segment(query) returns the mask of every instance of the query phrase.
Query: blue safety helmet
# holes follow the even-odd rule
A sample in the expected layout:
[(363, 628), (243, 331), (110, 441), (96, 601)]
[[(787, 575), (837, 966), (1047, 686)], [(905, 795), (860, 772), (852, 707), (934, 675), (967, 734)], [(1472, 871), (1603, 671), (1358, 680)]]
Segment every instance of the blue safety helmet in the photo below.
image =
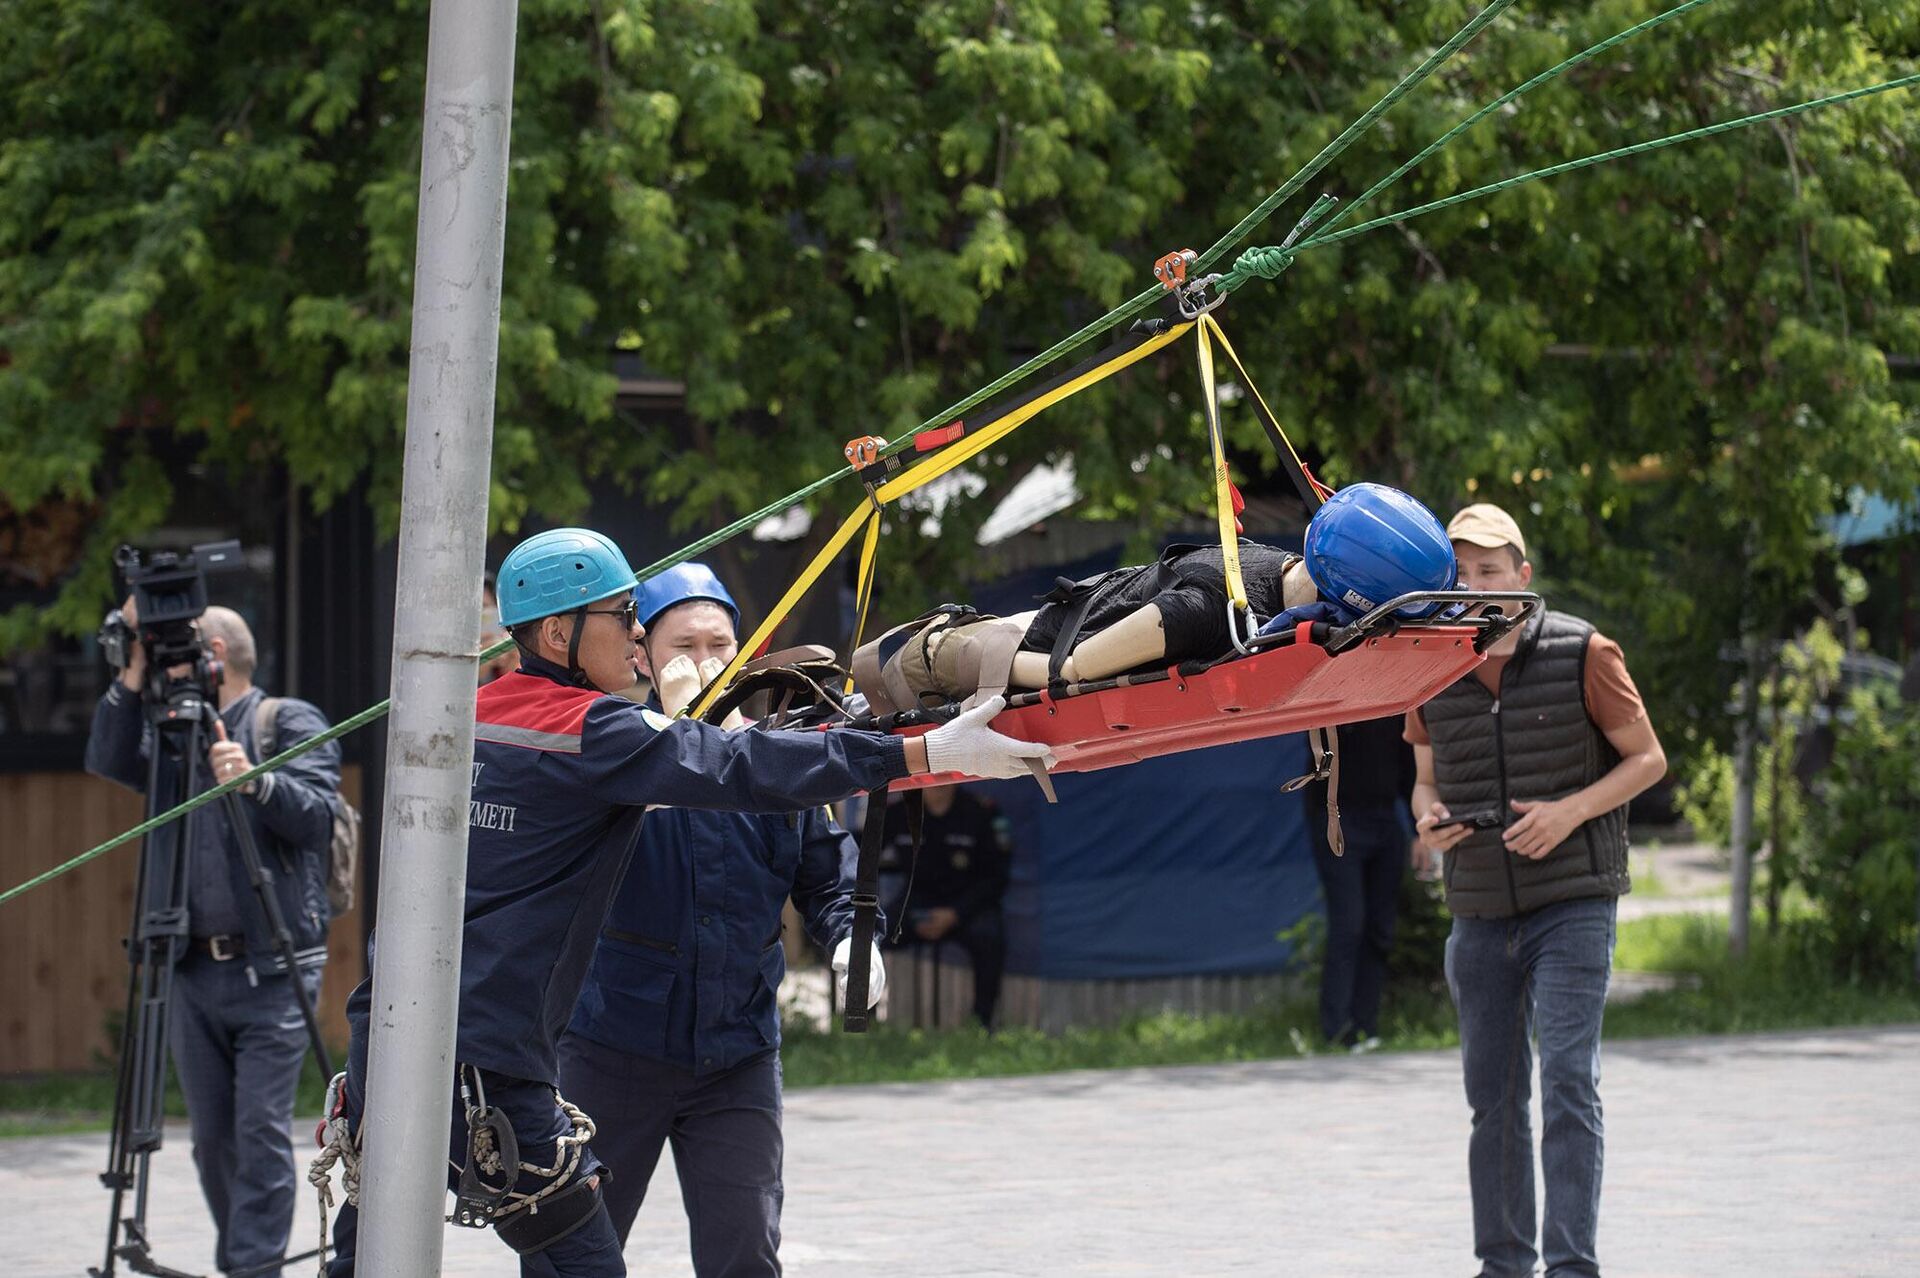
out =
[[(1453, 589), (1458, 581), (1455, 554), (1442, 524), (1428, 508), (1405, 492), (1380, 484), (1360, 483), (1338, 490), (1315, 512), (1305, 533), (1304, 552), (1308, 572), (1323, 598), (1363, 614), (1398, 596), (1409, 592)], [(1401, 616), (1427, 617), (1441, 605), (1437, 604), (1402, 607)]]
[(582, 609), (595, 602), (631, 592), (634, 588), (634, 574), (621, 550), (604, 535), (584, 528), (562, 528), (536, 534), (516, 546), (503, 561), (497, 577), (497, 596), (501, 626), (511, 628), (530, 621)]
[(740, 613), (737, 605), (717, 575), (704, 563), (686, 562), (674, 566), (643, 582), (636, 589), (635, 595), (638, 606), (638, 618), (642, 625), (650, 627), (656, 619), (668, 610), (683, 603), (698, 601), (710, 601), (723, 607), (729, 613), (736, 631), (740, 624)]

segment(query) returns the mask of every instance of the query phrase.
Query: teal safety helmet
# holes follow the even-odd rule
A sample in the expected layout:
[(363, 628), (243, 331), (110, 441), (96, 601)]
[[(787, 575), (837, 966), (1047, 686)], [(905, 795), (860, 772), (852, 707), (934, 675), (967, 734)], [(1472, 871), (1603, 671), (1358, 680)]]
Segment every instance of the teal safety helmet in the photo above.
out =
[(562, 528), (536, 534), (516, 546), (503, 561), (497, 577), (497, 594), (501, 626), (511, 628), (542, 618), (580, 610), (596, 602), (634, 591), (634, 574), (621, 550), (606, 536), (583, 528)]

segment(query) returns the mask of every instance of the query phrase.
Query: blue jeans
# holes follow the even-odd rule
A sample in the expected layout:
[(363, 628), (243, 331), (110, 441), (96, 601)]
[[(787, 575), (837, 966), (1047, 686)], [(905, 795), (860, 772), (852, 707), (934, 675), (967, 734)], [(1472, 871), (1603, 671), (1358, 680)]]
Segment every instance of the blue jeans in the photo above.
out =
[(1410, 835), (1394, 809), (1360, 807), (1343, 812), (1344, 855), (1335, 857), (1327, 840), (1324, 810), (1310, 805), (1308, 823), (1325, 905), (1327, 932), (1320, 989), (1320, 1018), (1323, 1037), (1330, 1042), (1348, 1044), (1378, 1034), (1380, 1004), (1397, 917), (1399, 888), (1408, 863)]
[[(248, 982), (245, 959), (220, 961), (193, 953), (176, 965), (169, 1031), (170, 1048), (188, 1110), (194, 1163), (216, 1230), (215, 1267), (222, 1271), (244, 1270), (285, 1256), (298, 1186), (294, 1156), (289, 1140), (297, 1082), (311, 1041), (287, 975), (260, 975), (257, 986)], [(317, 968), (303, 974), (309, 994), (317, 997), (321, 973)]]
[(688, 1222), (693, 1269), (700, 1278), (778, 1278), (783, 1179), (782, 1086), (779, 1054), (772, 1050), (728, 1070), (705, 1075), (569, 1033), (560, 1043), (561, 1092), (596, 1119), (595, 1150), (613, 1173), (605, 1200), (621, 1244), (625, 1244), (664, 1146), (670, 1141)]
[[(1476, 1252), (1485, 1278), (1529, 1276), (1542, 1258), (1549, 1278), (1598, 1278), (1596, 1241), (1603, 1158), (1602, 1110), (1598, 1092), (1602, 1022), (1615, 938), (1616, 901), (1610, 897), (1567, 901), (1505, 919), (1455, 918), (1446, 949), (1446, 974), (1459, 1019), (1466, 1094), (1472, 1113), (1469, 1164)], [(1537, 1253), (1534, 1168), (1530, 1112), (1533, 1038), (1539, 1041), (1542, 1100), (1541, 1166), (1545, 1185), (1544, 1224)]]

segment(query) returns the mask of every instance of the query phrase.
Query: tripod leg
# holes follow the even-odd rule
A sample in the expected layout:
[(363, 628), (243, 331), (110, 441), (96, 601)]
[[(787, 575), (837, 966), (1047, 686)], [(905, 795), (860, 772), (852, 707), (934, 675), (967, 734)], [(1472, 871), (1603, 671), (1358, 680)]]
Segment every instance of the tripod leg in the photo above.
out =
[[(167, 1064), (167, 1017), (173, 969), (188, 929), (186, 865), (192, 815), (180, 823), (154, 831), (143, 841), (127, 945), (130, 968), (125, 1022), (122, 1027), (109, 1166), (100, 1179), (113, 1193), (103, 1264), (90, 1273), (110, 1278), (121, 1255), (140, 1268), (146, 1253), (144, 1228), (150, 1155), (162, 1142)], [(173, 806), (181, 770), (192, 781), (190, 761), (168, 775), (162, 771), (162, 757), (191, 761), (198, 744), (191, 736), (183, 757), (171, 754), (175, 731), (156, 729), (148, 764), (146, 807), (149, 818)], [(129, 1190), (133, 1193), (133, 1214), (121, 1216)]]
[(277, 953), (284, 963), (294, 995), (307, 1029), (311, 1046), (324, 1078), (331, 1078), (335, 1072), (318, 1025), (316, 1010), (297, 963), (295, 947), (283, 913), (272, 890), (273, 876), (262, 860), (251, 829), (234, 793), (230, 792), (223, 797), (229, 821), (241, 850), (242, 860), (268, 923)]

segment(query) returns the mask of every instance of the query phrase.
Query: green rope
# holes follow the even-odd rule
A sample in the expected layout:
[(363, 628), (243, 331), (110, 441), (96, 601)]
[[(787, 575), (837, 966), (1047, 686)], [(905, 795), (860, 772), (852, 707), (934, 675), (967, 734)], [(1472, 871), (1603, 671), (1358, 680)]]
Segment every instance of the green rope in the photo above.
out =
[[(251, 769), (144, 822), (0, 894), (0, 904), (83, 865), (108, 851), (206, 805), (326, 743), (379, 719), (390, 710), (391, 699), (383, 700), (268, 759), (256, 763)], [(507, 637), (480, 651), (477, 659), (484, 661), (504, 653), (514, 646), (514, 641)]]
[[(1387, 110), (1430, 75), (1515, 0), (1494, 0), (1386, 93), (1377, 102), (1198, 257), (1193, 269), (1200, 272), (1244, 239), (1261, 222), (1357, 140)], [(889, 455), (908, 446), (914, 434), (947, 424), (1121, 322), (1139, 314), (1167, 295), (1157, 284), (1132, 297), (1113, 310), (960, 401), (940, 411), (888, 445)], [(729, 526), (736, 531), (785, 508), (794, 501), (785, 500)], [(683, 561), (700, 550), (690, 548), (649, 567), (644, 576)], [(808, 494), (853, 472), (849, 466), (803, 491)], [(703, 550), (717, 541), (700, 543)]]
[(1204, 271), (1230, 249), (1242, 241), (1282, 203), (1298, 191), (1330, 162), (1344, 151), (1386, 111), (1408, 92), (1429, 77), (1437, 68), (1509, 6), (1514, 0), (1494, 0), (1441, 47), (1433, 52), (1360, 117), (1351, 124), (1291, 178), (1286, 181), (1199, 257), (1193, 267), (1194, 272)]
[(1310, 236), (1293, 251), (1334, 243), (1383, 227), (1396, 224), (1532, 182), (1758, 124), (1873, 95), (1920, 84), (1920, 72), (1875, 84), (1631, 145), (1539, 169), (1372, 220), (1333, 233)]
[(1295, 244), (1338, 202), (1333, 196), (1323, 193), (1299, 220), (1279, 247), (1252, 247), (1239, 255), (1231, 269), (1214, 280), (1218, 293), (1226, 294), (1254, 277), (1272, 281), (1293, 264)]
[[(211, 803), (257, 778), (318, 747), (383, 716), (390, 707), (390, 701), (382, 701), (267, 760), (257, 763), (248, 771), (187, 800), (166, 812), (149, 819), (95, 847), (0, 894), (0, 905), (39, 885), (79, 867), (112, 849)], [(483, 658), (498, 654), (511, 644), (509, 640), (492, 646), (482, 654)]]
[(1253, 247), (1240, 254), (1230, 270), (1222, 274), (1216, 285), (1220, 292), (1230, 292), (1254, 278), (1272, 281), (1292, 265), (1295, 259), (1294, 252), (1282, 246)]
[(1332, 217), (1321, 230), (1323, 237), (1384, 190), (1396, 183), (1485, 117), (1516, 101), (1537, 87), (1612, 48), (1715, 0), (1686, 0), (1686, 2), (1643, 21), (1573, 55), (1477, 110), (1347, 204)]

